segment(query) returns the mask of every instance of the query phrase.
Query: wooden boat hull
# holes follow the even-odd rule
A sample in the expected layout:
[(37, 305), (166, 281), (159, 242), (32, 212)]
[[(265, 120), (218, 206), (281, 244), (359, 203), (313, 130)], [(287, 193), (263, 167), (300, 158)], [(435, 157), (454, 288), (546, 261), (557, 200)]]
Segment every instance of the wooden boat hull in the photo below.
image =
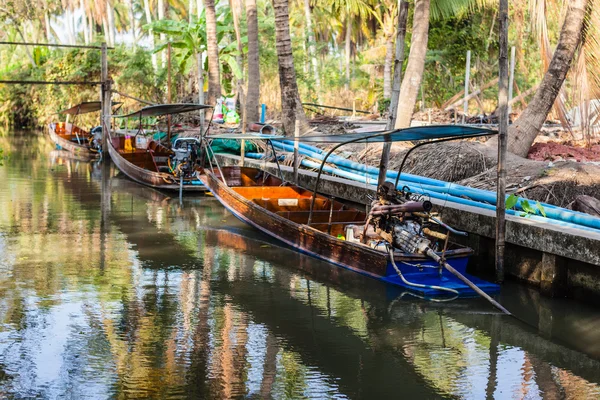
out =
[(53, 123), (48, 125), (48, 132), (51, 139), (55, 144), (61, 148), (74, 154), (79, 157), (94, 158), (99, 156), (98, 152), (90, 148), (87, 142), (87, 138), (82, 138), (83, 144), (78, 144), (70, 141), (60, 136), (56, 131), (56, 124)]
[[(172, 176), (162, 172), (157, 172), (142, 168), (130, 162), (122, 156), (109, 139), (108, 144), (108, 150), (112, 161), (120, 171), (133, 181), (158, 189), (172, 191), (180, 191), (180, 185), (168, 182), (172, 180)], [(183, 186), (183, 192), (206, 192), (207, 190), (205, 186), (198, 180), (198, 184), (187, 184)]]
[[(208, 189), (231, 213), (244, 222), (304, 253), (336, 265), (409, 290), (417, 292), (426, 297), (448, 294), (448, 292), (429, 288), (418, 288), (404, 283), (397, 274), (390, 261), (388, 254), (365, 245), (340, 239), (309, 226), (294, 222), (260, 206), (231, 189), (210, 170), (200, 177)], [(428, 285), (450, 287), (458, 291), (461, 296), (475, 296), (475, 292), (446, 270), (441, 271), (437, 268), (427, 268), (427, 266), (438, 266), (433, 261), (424, 256), (416, 254), (396, 254), (394, 260), (407, 279), (421, 283), (426, 280)], [(446, 252), (446, 261), (460, 272), (465, 273), (469, 256), (473, 253), (471, 249), (465, 248)], [(488, 293), (499, 291), (498, 286), (473, 277), (470, 277)]]

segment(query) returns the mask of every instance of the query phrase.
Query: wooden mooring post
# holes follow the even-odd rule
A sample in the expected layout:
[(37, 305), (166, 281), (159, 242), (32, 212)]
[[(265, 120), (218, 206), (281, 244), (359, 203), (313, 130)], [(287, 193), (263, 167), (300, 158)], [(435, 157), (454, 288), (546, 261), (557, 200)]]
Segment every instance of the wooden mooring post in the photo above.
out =
[(299, 143), (298, 139), (300, 135), (300, 125), (298, 120), (297, 119), (295, 123), (295, 128), (294, 136), (295, 138), (294, 143), (293, 172), (293, 176), (294, 182), (297, 186), (299, 183), (298, 177), (299, 159)]
[(505, 211), (506, 189), (506, 173), (505, 162), (507, 149), (508, 117), (508, 0), (499, 0), (499, 96), (498, 100), (499, 120), (498, 156), (497, 175), (497, 194), (496, 217), (496, 280), (502, 283), (504, 279), (505, 239), (506, 230)]
[(102, 156), (105, 161), (108, 157), (108, 142), (110, 126), (110, 115), (111, 109), (110, 105), (111, 93), (111, 86), (108, 77), (107, 47), (104, 41), (101, 45), (101, 115), (102, 137)]

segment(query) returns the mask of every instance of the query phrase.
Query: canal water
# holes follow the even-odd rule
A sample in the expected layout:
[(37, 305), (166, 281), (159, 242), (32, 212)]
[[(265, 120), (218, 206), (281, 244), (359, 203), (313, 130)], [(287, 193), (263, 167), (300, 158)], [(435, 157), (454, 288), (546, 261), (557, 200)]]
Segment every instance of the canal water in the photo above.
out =
[(0, 398), (175, 398), (211, 399), (242, 398), (419, 398), (496, 398), (600, 398), (600, 317), (596, 310), (567, 300), (550, 300), (519, 284), (507, 284), (498, 299), (527, 323), (498, 314), (491, 306), (477, 299), (440, 303), (430, 302), (284, 248), (232, 217), (214, 198), (207, 196), (187, 197), (181, 206), (176, 195), (163, 194), (129, 181), (112, 168), (72, 158), (57, 149), (41, 133), (0, 131), (0, 145), (6, 157), (0, 171)]

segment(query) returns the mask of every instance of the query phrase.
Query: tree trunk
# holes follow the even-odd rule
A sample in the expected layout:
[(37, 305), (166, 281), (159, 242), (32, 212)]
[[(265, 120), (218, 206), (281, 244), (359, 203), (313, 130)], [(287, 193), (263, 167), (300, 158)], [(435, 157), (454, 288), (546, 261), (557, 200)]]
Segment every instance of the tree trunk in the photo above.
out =
[[(85, 8), (84, 0), (80, 0), (79, 2), (79, 6), (83, 13), (81, 21), (84, 39), (84, 42), (86, 45), (90, 43), (89, 42), (88, 27), (86, 15)], [(91, 29), (90, 25), (89, 29)]]
[(219, 55), (217, 37), (217, 25), (215, 8), (215, 4), (214, 0), (204, 0), (205, 11), (206, 15), (207, 54), (208, 58), (208, 80), (209, 84), (208, 91), (208, 105), (215, 105), (217, 100), (221, 95), (220, 73), (219, 66)]
[(275, 18), (276, 40), (276, 47), (278, 58), (278, 64), (282, 104), (282, 117), (285, 134), (289, 136), (294, 134), (296, 119), (299, 123), (301, 132), (307, 131), (308, 127), (305, 114), (301, 103), (297, 85), (295, 69), (293, 61), (292, 47), (289, 26), (289, 19), (288, 0), (273, 0)]
[(320, 76), (319, 72), (318, 67), (315, 36), (312, 25), (312, 19), (310, 5), (309, 0), (304, 0), (304, 9), (306, 21), (306, 27), (308, 35), (308, 43), (309, 41), (308, 51), (312, 66), (313, 74), (317, 91), (319, 93), (321, 84), (320, 80)]
[(94, 38), (94, 33), (96, 26), (92, 16), (91, 13), (90, 14), (88, 17), (89, 26), (90, 28), (88, 32), (89, 32), (89, 43), (92, 43)]
[[(547, 71), (534, 97), (520, 116), (510, 128), (508, 136), (508, 151), (519, 156), (526, 157), (530, 148), (539, 132), (558, 95), (569, 69), (577, 47), (581, 39), (587, 4), (587, 0), (571, 0), (567, 10), (557, 46)], [(489, 143), (493, 146), (495, 140)]]
[(260, 87), (259, 48), (258, 39), (258, 21), (256, 0), (246, 0), (247, 35), (248, 37), (248, 50), (247, 61), (248, 65), (246, 103), (245, 110), (246, 122), (250, 123), (259, 121), (259, 117)]
[(197, 0), (197, 18), (199, 21), (203, 8), (203, 0)]
[(44, 14), (44, 21), (45, 25), (46, 37), (47, 43), (52, 43), (52, 38), (50, 20), (49, 14), (50, 13), (46, 12)]
[(108, 27), (110, 34), (110, 40), (111, 46), (115, 46), (116, 36), (115, 17), (114, 13), (114, 9), (111, 5), (109, 1), (109, 0), (106, 1), (108, 20)]
[(192, 24), (193, 20), (193, 16), (194, 0), (189, 0), (188, 7), (188, 23), (191, 24)]
[[(29, 46), (23, 46), (25, 47), (25, 51), (29, 59), (32, 66), (32, 67), (36, 67), (35, 61), (32, 54)], [(19, 27), (18, 24), (14, 24), (15, 29), (20, 36), (23, 42), (27, 42), (24, 35), (22, 31)]]
[(395, 128), (402, 128), (409, 127), (419, 91), (423, 75), (426, 54), (428, 42), (428, 36), (430, 5), (430, 0), (415, 0), (412, 37), (407, 67), (402, 81), (400, 97), (398, 104)]
[(133, 4), (133, 0), (126, 0), (126, 4), (128, 11), (128, 15), (132, 37), (132, 43), (134, 46), (137, 42), (136, 31), (136, 22), (134, 14)]
[(386, 39), (386, 52), (384, 64), (384, 72), (383, 95), (385, 99), (391, 99), (391, 82), (392, 62), (394, 55), (394, 42), (391, 36)]
[[(151, 11), (149, 5), (149, 0), (144, 0), (144, 8), (147, 25), (152, 23), (152, 16)], [(154, 49), (155, 45), (154, 38), (154, 34), (152, 29), (150, 29), (149, 32), (149, 40), (151, 49)], [(158, 70), (157, 69), (157, 58), (156, 53), (152, 53), (151, 58), (154, 71)]]
[[(158, 16), (158, 20), (161, 21), (165, 19), (165, 4), (164, 0), (158, 0), (157, 5)], [(164, 68), (166, 65), (166, 52), (162, 51), (161, 54), (161, 66)], [(166, 41), (166, 34), (160, 32), (159, 36), (160, 42), (163, 43)]]
[(346, 20), (345, 46), (345, 76), (346, 80), (345, 87), (348, 91), (350, 87), (350, 64), (351, 42), (351, 19), (350, 15), (347, 15)]
[[(196, 53), (197, 72), (198, 88), (198, 96), (199, 104), (205, 104), (204, 91), (204, 74), (202, 62), (202, 53)], [(203, 127), (204, 119), (204, 110), (200, 110), (200, 126)]]
[(106, 16), (103, 16), (102, 19), (102, 28), (104, 39), (108, 46), (112, 46), (111, 45), (109, 30)]
[(229, 2), (232, 13), (234, 24), (234, 29), (236, 38), (238, 54), (236, 56), (236, 62), (238, 65), (241, 72), (242, 70), (242, 75), (238, 80), (236, 77), (236, 86), (237, 90), (238, 98), (240, 102), (242, 109), (245, 108), (244, 84), (243, 77), (243, 48), (240, 27), (240, 19), (241, 11), (240, 6), (238, 2), (240, 0), (229, 0)]

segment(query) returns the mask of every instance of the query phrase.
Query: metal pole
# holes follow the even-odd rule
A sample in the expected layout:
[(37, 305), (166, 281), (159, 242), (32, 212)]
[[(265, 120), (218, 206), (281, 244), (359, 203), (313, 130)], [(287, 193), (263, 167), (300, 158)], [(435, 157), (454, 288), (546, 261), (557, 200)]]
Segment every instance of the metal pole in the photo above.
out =
[[(392, 129), (395, 125), (402, 78), (402, 69), (404, 57), (404, 52), (406, 31), (408, 12), (408, 2), (404, 0), (398, 0), (398, 6), (399, 12), (397, 25), (393, 83), (389, 112), (389, 119), (386, 126), (386, 130)], [(384, 143), (379, 167), (378, 186), (382, 185), (385, 181), (389, 162), (389, 156), (391, 147), (391, 143)]]
[(299, 155), (299, 143), (298, 139), (300, 135), (300, 127), (299, 122), (300, 121), (296, 120), (295, 125), (295, 132), (294, 136), (295, 136), (294, 146), (293, 171), (294, 182), (297, 186), (299, 184), (298, 177)]
[(509, 76), (508, 91), (508, 111), (509, 115), (512, 111), (512, 107), (511, 104), (513, 97), (514, 76), (515, 64), (515, 55), (516, 49), (513, 45), (511, 49), (510, 68)]
[(497, 195), (496, 218), (496, 280), (503, 283), (504, 277), (505, 236), (506, 232), (505, 209), (506, 175), (505, 163), (507, 148), (508, 118), (508, 0), (499, 0), (499, 97), (498, 101), (499, 121), (498, 158), (497, 173)]
[[(167, 100), (169, 104), (172, 102), (171, 85), (171, 42), (169, 42), (167, 48)], [(171, 142), (171, 116), (170, 113), (167, 117), (167, 134), (168, 144), (172, 143)]]
[[(108, 82), (108, 74), (107, 51), (107, 46), (104, 41), (101, 45), (101, 80), (102, 84), (101, 89), (101, 115), (102, 137), (102, 152), (108, 152), (108, 141), (110, 118), (106, 116), (110, 114), (110, 106), (107, 107), (107, 98), (110, 99), (110, 90)], [(109, 157), (103, 155), (103, 159), (105, 160)]]
[(469, 88), (470, 72), (471, 52), (469, 49), (467, 52), (466, 62), (465, 79), (464, 91), (463, 112), (462, 123), (465, 123), (466, 116), (468, 112), (468, 100)]

